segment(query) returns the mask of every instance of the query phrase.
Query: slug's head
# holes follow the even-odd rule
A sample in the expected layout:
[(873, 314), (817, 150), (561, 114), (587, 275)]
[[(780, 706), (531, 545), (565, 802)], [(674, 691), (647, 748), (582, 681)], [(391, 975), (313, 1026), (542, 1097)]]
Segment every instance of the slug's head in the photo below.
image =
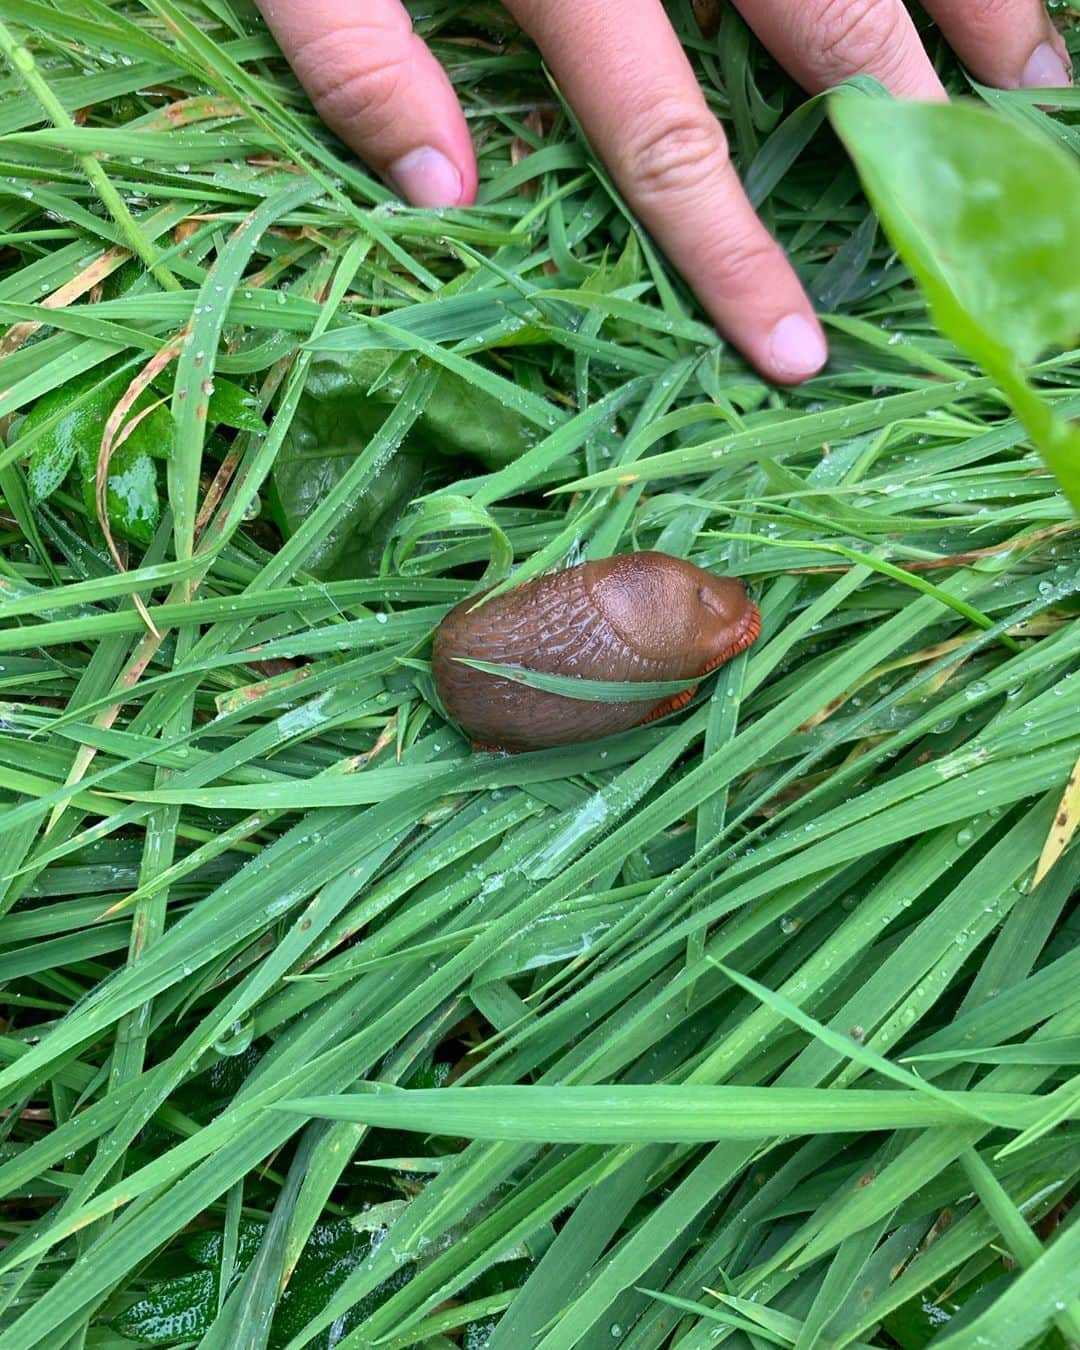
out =
[(590, 588), (593, 599), (626, 644), (646, 660), (666, 664), (665, 678), (691, 678), (708, 672), (751, 644), (760, 632), (760, 615), (741, 580), (715, 575), (685, 561), (655, 551), (617, 556), (591, 565)]

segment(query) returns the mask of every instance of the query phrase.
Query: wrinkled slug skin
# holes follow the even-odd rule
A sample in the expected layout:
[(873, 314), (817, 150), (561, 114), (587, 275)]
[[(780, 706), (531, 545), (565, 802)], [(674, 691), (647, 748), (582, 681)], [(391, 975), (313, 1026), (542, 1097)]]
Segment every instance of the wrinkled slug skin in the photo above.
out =
[(654, 551), (616, 556), (538, 577), (473, 610), (480, 596), (471, 596), (449, 612), (436, 633), (432, 665), (438, 691), (448, 713), (468, 733), (477, 747), (519, 751), (557, 746), (614, 734), (662, 715), (689, 701), (692, 691), (671, 700), (606, 703), (573, 699), (541, 691), (458, 664), (459, 657), (520, 666), (547, 673), (613, 681), (681, 680), (703, 675), (754, 642), (760, 629), (759, 614), (740, 581), (714, 575), (684, 561)]

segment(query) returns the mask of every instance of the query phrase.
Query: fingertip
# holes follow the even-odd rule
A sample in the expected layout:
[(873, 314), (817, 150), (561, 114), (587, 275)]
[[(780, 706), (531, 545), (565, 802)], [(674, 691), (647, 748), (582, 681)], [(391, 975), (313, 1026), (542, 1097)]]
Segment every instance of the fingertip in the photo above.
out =
[(788, 385), (799, 384), (817, 374), (824, 366), (828, 358), (828, 345), (822, 328), (814, 317), (801, 312), (791, 312), (777, 321), (767, 335), (759, 356), (755, 363), (767, 377), (778, 383)]
[(446, 72), (414, 29), (401, 0), (365, 0), (362, 6), (340, 0), (259, 0), (263, 15), (323, 120), (390, 189), (414, 206), (432, 208), (463, 206), (474, 202), (478, 185), (476, 160), (465, 116)]
[(925, 0), (925, 6), (964, 65), (982, 83), (1003, 89), (1028, 88), (1036, 89), (1068, 87), (1072, 81), (1068, 48), (1052, 21), (1042, 0), (977, 0)]
[(446, 154), (432, 146), (423, 145), (409, 151), (394, 161), (386, 170), (386, 177), (391, 187), (413, 206), (424, 208), (453, 207), (461, 204), (464, 194), (463, 176), (460, 170)]
[(1019, 79), (1019, 88), (1066, 88), (1072, 86), (1072, 73), (1062, 56), (1051, 42), (1045, 41), (1036, 46), (1024, 66)]

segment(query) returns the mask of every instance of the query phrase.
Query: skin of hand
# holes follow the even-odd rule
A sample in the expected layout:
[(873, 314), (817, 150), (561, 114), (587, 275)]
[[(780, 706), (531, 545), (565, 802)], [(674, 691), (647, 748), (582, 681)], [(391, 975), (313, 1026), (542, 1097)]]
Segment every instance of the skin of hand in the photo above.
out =
[[(723, 131), (709, 110), (660, 0), (505, 0), (507, 9), (535, 42), (595, 149), (634, 211), (693, 289), (719, 330), (768, 380), (797, 384), (820, 370), (827, 357), (826, 339), (791, 265), (753, 211), (734, 170)], [(322, 119), (406, 200), (417, 207), (466, 206), (475, 200), (478, 171), (466, 121), (445, 71), (414, 31), (400, 0), (255, 0)], [(873, 75), (898, 97), (942, 101), (946, 96), (902, 0), (736, 0), (739, 11), (768, 49), (808, 92), (819, 92), (858, 72)], [(1068, 53), (1041, 0), (925, 0), (925, 7), (975, 78), (1000, 88), (1055, 88), (1072, 84)]]

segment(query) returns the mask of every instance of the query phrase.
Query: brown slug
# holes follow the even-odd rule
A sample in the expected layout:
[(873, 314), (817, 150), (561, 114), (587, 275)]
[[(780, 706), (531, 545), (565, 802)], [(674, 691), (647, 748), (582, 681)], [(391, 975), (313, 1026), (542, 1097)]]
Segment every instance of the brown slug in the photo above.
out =
[(616, 556), (539, 576), (473, 610), (481, 596), (471, 596), (446, 614), (435, 635), (432, 664), (437, 690), (448, 713), (471, 737), (474, 748), (520, 751), (552, 747), (611, 735), (665, 715), (689, 702), (695, 689), (654, 701), (598, 702), (548, 693), (461, 664), (455, 657), (511, 665), (545, 673), (613, 681), (665, 681), (701, 677), (750, 645), (760, 633), (760, 616), (741, 581), (712, 574), (681, 559), (649, 551)]

